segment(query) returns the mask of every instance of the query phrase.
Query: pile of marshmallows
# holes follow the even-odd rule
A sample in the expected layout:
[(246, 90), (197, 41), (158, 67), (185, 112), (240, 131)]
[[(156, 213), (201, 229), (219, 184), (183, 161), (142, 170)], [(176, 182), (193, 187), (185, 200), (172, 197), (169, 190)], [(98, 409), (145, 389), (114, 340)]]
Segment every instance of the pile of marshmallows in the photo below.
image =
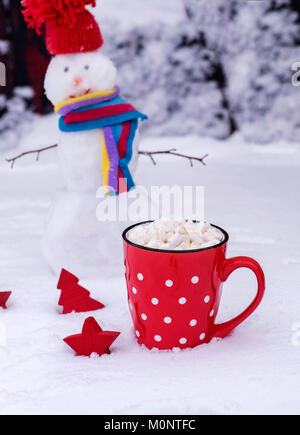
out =
[(138, 245), (154, 249), (165, 250), (188, 250), (201, 249), (217, 245), (224, 240), (224, 236), (222, 232), (208, 223), (204, 222), (199, 222), (187, 221), (183, 219), (174, 219), (162, 219), (141, 225), (135, 227), (127, 233), (128, 240)]

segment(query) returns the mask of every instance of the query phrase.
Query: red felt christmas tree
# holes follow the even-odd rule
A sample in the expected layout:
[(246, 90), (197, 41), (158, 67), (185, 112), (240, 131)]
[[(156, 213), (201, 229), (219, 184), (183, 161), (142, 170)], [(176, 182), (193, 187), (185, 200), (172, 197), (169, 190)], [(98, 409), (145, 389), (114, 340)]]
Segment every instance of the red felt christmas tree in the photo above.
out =
[(93, 317), (90, 317), (85, 320), (81, 334), (79, 334), (67, 337), (64, 340), (76, 353), (79, 356), (89, 356), (93, 353), (96, 353), (100, 356), (104, 354), (110, 354), (110, 350), (109, 348), (111, 345), (117, 338), (120, 334), (119, 332), (111, 331), (103, 331), (100, 326)]
[(4, 309), (8, 308), (6, 306), (7, 301), (9, 298), (12, 292), (0, 292), (0, 307)]
[(57, 287), (61, 291), (61, 295), (58, 304), (63, 307), (63, 314), (67, 314), (73, 312), (82, 312), (93, 311), (98, 310), (104, 308), (104, 305), (100, 302), (90, 297), (90, 292), (86, 289), (78, 284), (80, 280), (74, 275), (62, 268), (62, 270), (59, 281)]

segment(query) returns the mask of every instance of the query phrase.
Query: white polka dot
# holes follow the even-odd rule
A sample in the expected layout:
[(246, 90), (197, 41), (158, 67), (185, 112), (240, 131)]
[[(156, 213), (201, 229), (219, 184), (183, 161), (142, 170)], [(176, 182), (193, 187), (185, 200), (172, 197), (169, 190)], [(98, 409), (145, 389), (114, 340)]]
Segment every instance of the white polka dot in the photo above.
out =
[(136, 296), (137, 292), (137, 291), (135, 287), (134, 288), (133, 286), (132, 291)]
[(163, 338), (159, 335), (155, 335), (154, 338), (155, 341), (160, 342), (162, 339)]
[(141, 317), (143, 320), (147, 320), (147, 315), (143, 313), (142, 312)]
[(206, 335), (207, 334), (203, 333), (200, 335), (200, 340), (203, 341), (205, 339)]
[(183, 337), (181, 338), (180, 338), (179, 342), (181, 342), (179, 343), (183, 345), (187, 343), (187, 339)]
[(188, 300), (184, 297), (182, 297), (178, 300), (179, 304), (184, 305), (187, 301)]
[(159, 302), (160, 301), (156, 298), (152, 298), (151, 302), (152, 302), (153, 305), (157, 305)]
[(211, 317), (213, 317), (215, 312), (214, 313), (214, 309), (212, 310), (211, 311), (209, 315)]
[(192, 327), (197, 325), (197, 320), (194, 319), (190, 321), (190, 326), (192, 326)]
[(142, 281), (144, 278), (143, 274), (142, 273), (138, 273), (137, 276), (138, 280)]
[(131, 301), (129, 301), (129, 306), (131, 311), (133, 308)]
[(199, 277), (197, 276), (193, 276), (191, 280), (191, 281), (193, 284), (197, 284), (199, 281)]
[(173, 285), (173, 281), (171, 280), (167, 280), (165, 283), (166, 286), (168, 287), (172, 287)]
[(204, 299), (204, 302), (207, 303), (210, 301), (210, 296), (206, 296)]
[(138, 330), (136, 330), (136, 336), (139, 337), (140, 337), (140, 334)]
[(164, 322), (167, 324), (170, 324), (172, 322), (172, 318), (167, 316), (167, 317), (164, 318)]

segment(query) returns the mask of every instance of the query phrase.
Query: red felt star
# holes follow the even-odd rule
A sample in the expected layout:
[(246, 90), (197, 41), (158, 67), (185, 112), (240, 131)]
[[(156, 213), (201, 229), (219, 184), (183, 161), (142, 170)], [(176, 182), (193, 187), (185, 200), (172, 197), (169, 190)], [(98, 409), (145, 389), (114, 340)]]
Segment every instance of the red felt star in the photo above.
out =
[(1, 308), (6, 309), (7, 307), (6, 308), (6, 303), (12, 293), (13, 292), (0, 292), (0, 307), (3, 307)]
[(73, 312), (81, 312), (94, 311), (99, 309), (104, 308), (104, 305), (100, 302), (90, 297), (90, 292), (86, 289), (78, 284), (79, 280), (77, 277), (64, 269), (62, 269), (61, 275), (58, 283), (57, 288), (61, 290), (61, 295), (58, 304), (63, 307), (63, 314), (67, 314)]
[(85, 321), (83, 326), (82, 333), (64, 338), (64, 341), (75, 351), (78, 356), (89, 356), (93, 353), (96, 353), (100, 356), (104, 354), (110, 354), (109, 348), (111, 345), (117, 338), (120, 334), (120, 332), (108, 331), (103, 331), (100, 326), (93, 317), (88, 317)]

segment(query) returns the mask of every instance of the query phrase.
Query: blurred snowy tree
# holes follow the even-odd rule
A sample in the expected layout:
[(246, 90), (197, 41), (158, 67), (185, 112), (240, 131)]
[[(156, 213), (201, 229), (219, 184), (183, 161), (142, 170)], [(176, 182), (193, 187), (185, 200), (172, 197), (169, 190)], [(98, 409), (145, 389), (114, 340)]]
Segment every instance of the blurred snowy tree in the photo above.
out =
[(123, 93), (149, 116), (149, 121), (142, 126), (152, 134), (174, 135), (179, 134), (200, 134), (220, 138), (227, 138), (230, 132), (227, 112), (223, 105), (223, 100), (216, 77), (217, 66), (213, 51), (207, 47), (200, 33), (196, 29), (192, 29), (188, 20), (183, 18), (179, 28), (171, 25), (163, 27), (159, 24), (146, 28), (136, 27), (130, 31), (126, 30), (115, 33), (110, 30), (117, 26), (117, 22), (102, 23), (102, 29), (105, 35), (105, 51), (116, 63), (119, 73), (119, 82)]
[(168, 96), (168, 109), (172, 116), (169, 123), (175, 122), (180, 133), (196, 133), (221, 139), (227, 137), (230, 133), (230, 124), (227, 110), (225, 106), (219, 79), (219, 62), (213, 50), (207, 43), (204, 34), (191, 28), (187, 21), (181, 29), (181, 33), (177, 38), (168, 56), (168, 58), (165, 88)]
[(218, 81), (222, 92), (224, 104), (228, 111), (231, 121), (231, 125), (242, 132), (247, 140), (261, 142), (268, 142), (280, 139), (300, 140), (300, 125), (297, 112), (297, 92), (299, 88), (293, 87), (291, 81), (292, 72), (291, 68), (293, 63), (300, 60), (300, 31), (299, 16), (300, 4), (294, 0), (266, 0), (262, 1), (230, 0), (184, 0), (188, 17), (194, 22), (198, 29), (203, 33), (208, 45), (212, 47), (218, 59), (219, 76), (224, 78)]
[(300, 124), (298, 114), (298, 98), (299, 88), (292, 86), (291, 80), (293, 63), (300, 60), (300, 29), (298, 9), (300, 5), (290, 0), (270, 0), (262, 2), (249, 2), (240, 5), (236, 14), (230, 26), (226, 57), (224, 64), (228, 81), (227, 93), (238, 128), (249, 141), (268, 142), (281, 139), (296, 141), (300, 140)]

